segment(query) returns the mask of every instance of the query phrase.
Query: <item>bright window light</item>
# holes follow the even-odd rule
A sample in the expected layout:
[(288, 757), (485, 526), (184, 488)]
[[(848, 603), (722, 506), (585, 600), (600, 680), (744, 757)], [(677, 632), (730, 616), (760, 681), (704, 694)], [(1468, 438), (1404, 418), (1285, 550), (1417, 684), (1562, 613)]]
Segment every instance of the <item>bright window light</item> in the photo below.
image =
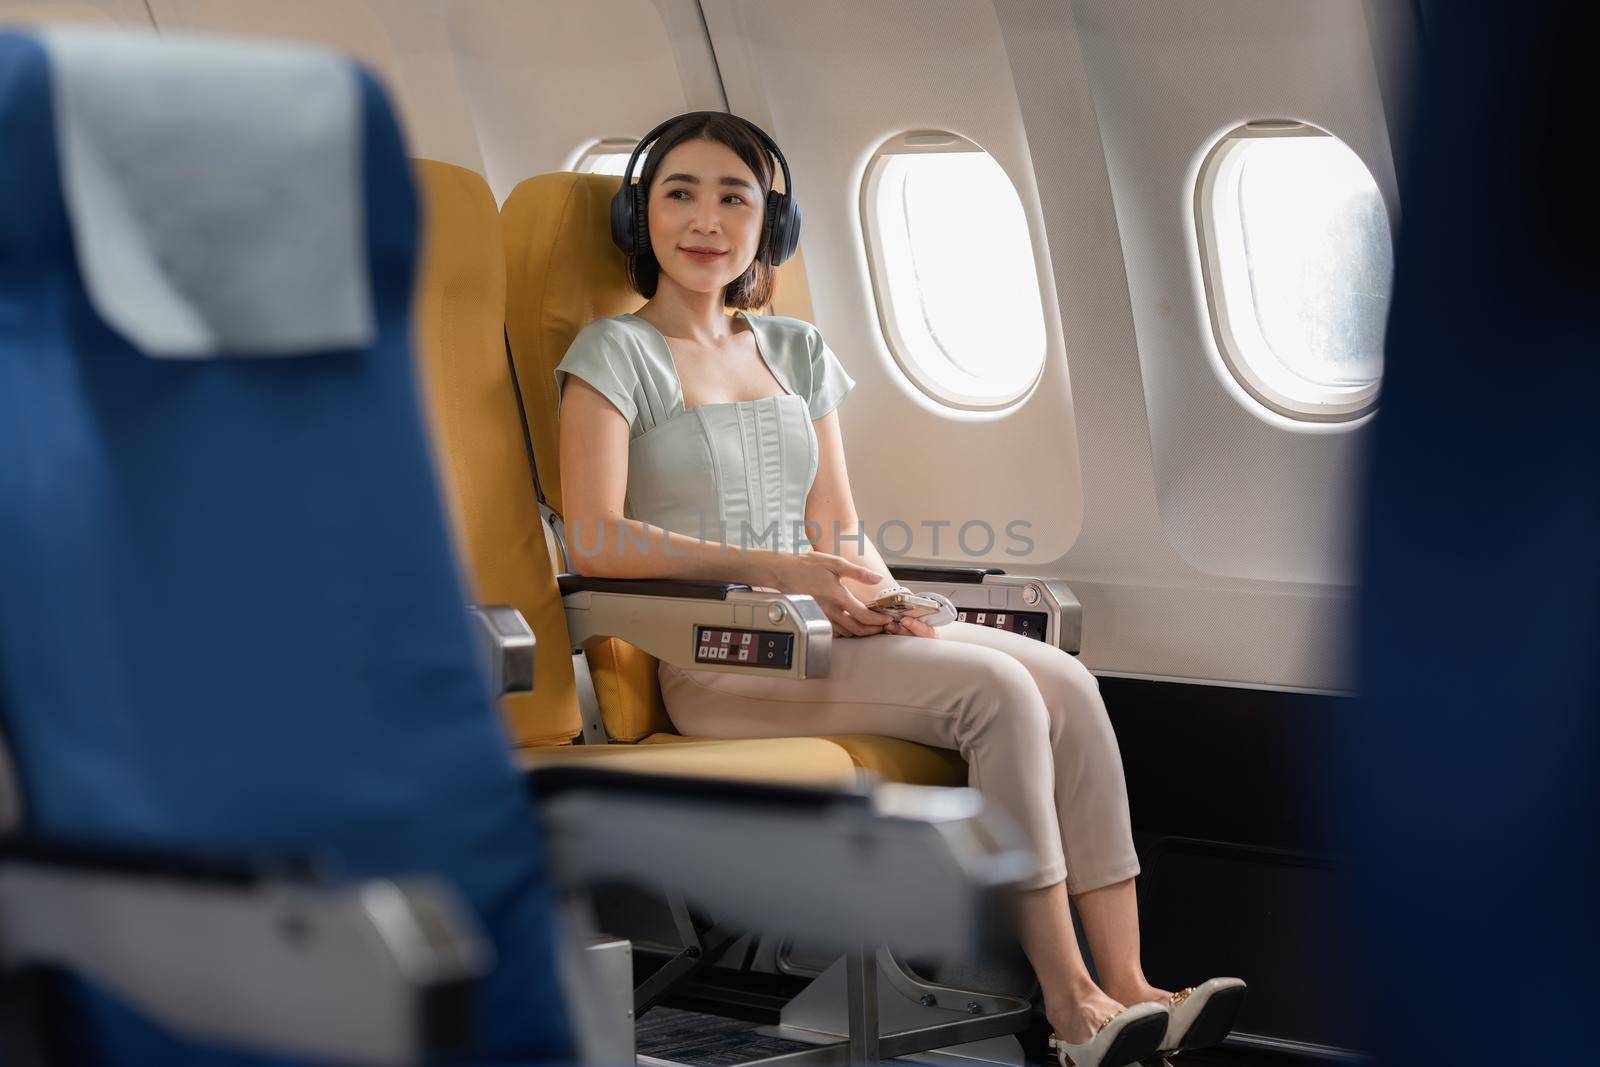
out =
[[(637, 142), (632, 140), (613, 138), (595, 143), (583, 151), (572, 168), (576, 172), (615, 175), (623, 175), (628, 160)], [(648, 156), (647, 152), (641, 154), (635, 166), (635, 174), (641, 172)]]
[(1375, 405), (1382, 375), (1383, 339), (1393, 275), (1392, 241), (1387, 210), (1372, 174), (1348, 146), (1321, 131), (1291, 122), (1247, 126), (1227, 136), (1211, 154), (1203, 168), (1195, 206), (1212, 320), (1224, 360), (1239, 383), (1260, 402), (1282, 414), (1305, 419), (1332, 420), (1356, 418)]
[(1012, 403), (1030, 389), (1042, 369), (1045, 351), (1044, 317), (1033, 247), (1020, 198), (1007, 174), (989, 154), (955, 135), (923, 133), (900, 136), (884, 147), (868, 169), (863, 197), (863, 216), (880, 317), (891, 350), (910, 380), (939, 401), (963, 408), (993, 408)]

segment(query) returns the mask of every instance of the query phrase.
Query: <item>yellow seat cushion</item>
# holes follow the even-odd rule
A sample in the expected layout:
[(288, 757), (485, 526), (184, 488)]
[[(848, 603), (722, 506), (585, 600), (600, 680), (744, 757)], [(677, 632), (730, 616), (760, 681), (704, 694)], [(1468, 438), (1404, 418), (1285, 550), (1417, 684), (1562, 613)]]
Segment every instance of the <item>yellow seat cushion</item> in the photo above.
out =
[[(897, 738), (872, 735), (831, 735), (822, 738), (808, 739), (828, 742), (847, 755), (854, 767), (875, 773), (888, 781), (917, 785), (964, 786), (968, 780), (966, 764), (956, 752), (927, 746)], [(685, 744), (704, 744), (708, 739), (686, 737), (673, 733), (657, 733), (643, 740), (639, 746), (680, 748)]]
[(567, 745), (520, 749), (515, 756), (524, 770), (576, 762), (620, 771), (772, 784), (838, 788), (855, 786), (859, 776), (855, 764), (843, 748), (826, 740), (813, 738), (790, 738), (747, 740), (693, 740), (673, 736), (678, 743), (667, 745)]
[(607, 638), (592, 642), (584, 650), (607, 736), (614, 742), (633, 744), (657, 733), (672, 732), (673, 727), (661, 694), (657, 672), (658, 662), (653, 656), (618, 638)]

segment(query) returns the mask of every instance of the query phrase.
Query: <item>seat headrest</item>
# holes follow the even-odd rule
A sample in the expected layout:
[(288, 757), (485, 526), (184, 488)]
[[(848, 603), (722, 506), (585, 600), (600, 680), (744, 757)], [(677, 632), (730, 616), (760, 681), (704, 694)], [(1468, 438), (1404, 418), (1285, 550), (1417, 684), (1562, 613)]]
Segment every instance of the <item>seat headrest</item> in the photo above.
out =
[(44, 30), (36, 36), (49, 61), (51, 108), (61, 187), (81, 277), (96, 313), (140, 350), (151, 357), (284, 356), (366, 347), (376, 333), (367, 261), (361, 157), (362, 92), (358, 68), (331, 51), (193, 36), (159, 36), (82, 28)]
[(562, 510), (556, 420), (559, 399), (553, 372), (578, 332), (594, 318), (634, 312), (645, 302), (627, 283), (624, 258), (610, 239), (610, 202), (621, 182), (618, 176), (563, 172), (534, 176), (517, 185), (502, 207), (507, 273), (507, 331), (541, 485), (552, 508)]
[[(624, 257), (610, 239), (610, 203), (622, 181), (619, 176), (560, 172), (535, 176), (518, 184), (500, 209), (505, 240), (507, 297), (506, 328), (532, 442), (540, 483), (551, 506), (561, 511), (557, 419), (559, 396), (554, 371), (579, 331), (593, 319), (635, 312), (645, 301), (628, 284)], [(801, 253), (779, 267), (777, 292), (771, 312), (810, 319), (812, 311)]]

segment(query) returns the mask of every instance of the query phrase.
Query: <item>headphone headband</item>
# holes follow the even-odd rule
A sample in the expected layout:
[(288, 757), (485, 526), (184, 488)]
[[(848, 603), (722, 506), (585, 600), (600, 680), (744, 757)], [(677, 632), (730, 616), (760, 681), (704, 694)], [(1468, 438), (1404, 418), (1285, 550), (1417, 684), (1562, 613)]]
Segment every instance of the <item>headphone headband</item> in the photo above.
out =
[(785, 157), (772, 137), (752, 121), (729, 112), (698, 111), (675, 116), (657, 125), (642, 138), (631, 153), (623, 175), (623, 187), (627, 188), (631, 184), (634, 167), (640, 155), (669, 127), (685, 119), (707, 117), (730, 119), (744, 125), (776, 159), (783, 175), (785, 196), (792, 194), (792, 182), (789, 168)]
[(768, 189), (764, 211), (761, 242), (757, 255), (773, 266), (780, 265), (797, 250), (802, 215), (791, 193), (792, 179), (787, 160), (772, 137), (750, 120), (728, 112), (698, 111), (675, 116), (656, 126), (640, 140), (630, 155), (618, 190), (611, 204), (611, 228), (613, 241), (625, 252), (636, 256), (647, 250), (649, 241), (645, 193), (634, 180), (634, 170), (641, 155), (670, 127), (685, 120), (719, 118), (738, 122), (776, 159), (783, 177), (784, 192)]

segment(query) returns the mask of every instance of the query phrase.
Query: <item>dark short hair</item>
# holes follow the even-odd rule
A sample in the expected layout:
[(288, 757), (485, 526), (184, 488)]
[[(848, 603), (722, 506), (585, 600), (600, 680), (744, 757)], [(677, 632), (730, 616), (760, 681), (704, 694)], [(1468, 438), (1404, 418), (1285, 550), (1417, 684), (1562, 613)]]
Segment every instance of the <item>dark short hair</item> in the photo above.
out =
[[(756, 177), (760, 190), (760, 199), (756, 206), (765, 221), (767, 197), (774, 180), (773, 163), (767, 149), (745, 124), (731, 117), (713, 113), (689, 115), (665, 129), (649, 147), (645, 163), (638, 180), (646, 194), (645, 203), (661, 162), (678, 145), (693, 139), (703, 139), (726, 145), (747, 165)], [(725, 287), (723, 302), (725, 306), (748, 310), (767, 306), (774, 295), (776, 271), (766, 256), (766, 234), (763, 220), (763, 235), (754, 260), (744, 272)], [(647, 238), (640, 253), (625, 253), (628, 280), (634, 290), (649, 300), (656, 294), (661, 267)], [(648, 215), (637, 220), (648, 236)]]

